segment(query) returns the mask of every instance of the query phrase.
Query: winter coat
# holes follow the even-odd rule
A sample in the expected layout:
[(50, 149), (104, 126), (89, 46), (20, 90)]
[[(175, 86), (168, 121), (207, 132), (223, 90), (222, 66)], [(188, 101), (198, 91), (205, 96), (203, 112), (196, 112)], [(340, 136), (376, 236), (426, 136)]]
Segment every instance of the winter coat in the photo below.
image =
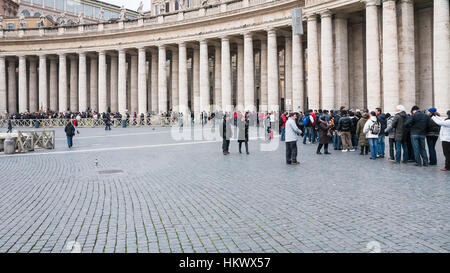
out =
[(221, 135), (224, 140), (230, 140), (232, 135), (231, 128), (231, 122), (228, 120), (223, 120), (222, 125), (221, 127), (220, 125), (220, 133)]
[(72, 124), (72, 123), (69, 122), (66, 126), (65, 129), (66, 136), (73, 137), (75, 134), (75, 128)]
[(445, 119), (440, 117), (434, 116), (433, 115), (432, 119), (437, 125), (441, 126), (440, 131), (440, 137), (441, 141), (450, 142), (450, 119)]
[(318, 123), (319, 137), (320, 139), (319, 144), (326, 144), (331, 143), (331, 136), (328, 136), (328, 132), (331, 127), (326, 121), (319, 120)]
[(407, 138), (407, 128), (405, 127), (405, 123), (408, 117), (405, 111), (403, 111), (401, 112), (396, 114), (393, 119), (392, 122), (392, 128), (395, 129), (395, 135), (394, 137), (396, 141), (405, 141)]
[(379, 136), (379, 134), (373, 134), (370, 129), (374, 123), (378, 122), (377, 117), (371, 117), (366, 123), (364, 126), (363, 131), (368, 139), (374, 138), (378, 138)]
[(302, 131), (297, 127), (296, 122), (293, 118), (289, 118), (287, 122), (286, 121), (285, 136), (285, 142), (290, 142), (297, 141), (298, 139), (298, 135), (302, 134)]
[(384, 135), (385, 133), (386, 127), (387, 129), (387, 124), (386, 115), (384, 113), (380, 113), (382, 114), (377, 115), (377, 119), (378, 121), (381, 125), (381, 130), (379, 135)]
[(418, 111), (411, 117), (405, 122), (405, 126), (410, 129), (411, 135), (426, 135), (430, 119), (426, 114), (420, 111)]
[(338, 131), (345, 132), (351, 132), (352, 130), (352, 122), (350, 118), (346, 116), (345, 116), (341, 118), (340, 117), (339, 122), (337, 128)]
[(248, 142), (249, 140), (249, 132), (248, 134), (249, 126), (249, 121), (248, 119), (244, 121), (240, 120), (238, 122), (238, 142)]
[(431, 118), (429, 121), (429, 123), (427, 129), (427, 136), (439, 136), (440, 134), (440, 126), (435, 123)]
[(386, 136), (387, 136), (391, 139), (395, 139), (395, 128), (392, 127), (392, 125), (394, 117), (392, 115), (387, 121), (387, 127), (385, 131)]
[(363, 131), (365, 124), (368, 120), (368, 117), (365, 116), (360, 119), (357, 124), (356, 134), (358, 137), (358, 145), (361, 146), (367, 146), (369, 145), (366, 135)]

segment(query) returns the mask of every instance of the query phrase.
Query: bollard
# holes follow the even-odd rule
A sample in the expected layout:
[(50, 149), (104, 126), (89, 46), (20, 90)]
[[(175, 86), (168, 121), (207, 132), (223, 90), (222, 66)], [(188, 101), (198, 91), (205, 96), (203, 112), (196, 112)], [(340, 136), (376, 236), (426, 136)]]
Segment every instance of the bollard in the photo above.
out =
[(14, 138), (8, 137), (4, 142), (4, 153), (7, 154), (14, 154), (15, 152), (16, 140)]

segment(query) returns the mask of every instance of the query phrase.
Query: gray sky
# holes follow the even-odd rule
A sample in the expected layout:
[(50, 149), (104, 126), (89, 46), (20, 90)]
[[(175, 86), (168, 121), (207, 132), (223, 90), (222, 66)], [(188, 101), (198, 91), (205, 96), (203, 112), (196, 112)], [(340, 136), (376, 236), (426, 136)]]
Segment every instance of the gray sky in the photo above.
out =
[(150, 6), (151, 0), (101, 0), (101, 1), (117, 5), (118, 6), (122, 6), (123, 4), (126, 8), (134, 10), (137, 10), (141, 1), (143, 2), (144, 6), (144, 11), (148, 11), (150, 8)]

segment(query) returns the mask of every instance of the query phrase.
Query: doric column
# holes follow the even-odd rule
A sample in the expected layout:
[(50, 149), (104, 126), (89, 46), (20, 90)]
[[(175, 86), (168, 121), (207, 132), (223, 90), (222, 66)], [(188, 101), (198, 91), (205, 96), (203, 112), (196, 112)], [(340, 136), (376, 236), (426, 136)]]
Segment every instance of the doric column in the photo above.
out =
[(380, 34), (378, 14), (378, 8), (376, 4), (377, 0), (366, 0), (366, 63), (366, 71), (367, 93), (367, 108), (371, 110), (371, 111), (377, 107), (381, 107), (381, 75), (380, 71), (381, 67), (380, 58)]
[(292, 40), (292, 91), (293, 89), (292, 96), (292, 103), (293, 111), (299, 111), (298, 108), (300, 105), (300, 110), (303, 111), (306, 109), (303, 109), (304, 105), (304, 58), (302, 40), (302, 36), (293, 33)]
[(242, 111), (244, 110), (244, 103), (245, 105), (244, 96), (244, 46), (241, 42), (237, 42), (237, 79), (236, 106), (237, 110)]
[(321, 105), (323, 109), (335, 109), (334, 78), (334, 64), (333, 43), (332, 20), (332, 14), (330, 11), (326, 11), (321, 14), (321, 64), (322, 94), (322, 101)]
[(151, 111), (158, 113), (158, 51), (154, 50), (152, 50), (151, 63), (151, 103), (152, 103), (151, 107)]
[(348, 55), (348, 31), (347, 20), (346, 15), (342, 14), (337, 14), (335, 20), (335, 42), (336, 46), (335, 55), (335, 66), (336, 70), (335, 77), (336, 88), (335, 101), (335, 108), (342, 106), (350, 107), (349, 96), (349, 73), (348, 66), (349, 68)]
[(317, 30), (317, 15), (312, 15), (307, 18), (307, 49), (308, 59), (307, 57), (308, 65), (308, 79), (307, 83), (308, 109), (316, 109), (320, 108), (320, 77), (319, 70), (320, 72), (319, 61), (318, 33)]
[(49, 85), (50, 93), (49, 100), (50, 110), (54, 111), (58, 111), (58, 69), (57, 58), (52, 57), (50, 60), (50, 76)]
[(146, 63), (146, 51), (144, 47), (140, 47), (138, 50), (138, 80), (139, 84), (138, 89), (138, 110), (139, 114), (146, 114), (147, 112), (147, 84)]
[(396, 107), (399, 103), (399, 65), (398, 46), (397, 23), (396, 4), (395, 0), (384, 0), (383, 3), (383, 66), (383, 87), (384, 111), (387, 112), (394, 113)]
[(253, 37), (251, 33), (245, 33), (244, 36), (244, 76), (245, 74), (244, 81), (244, 91), (245, 111), (256, 111), (255, 100), (255, 94), (254, 71), (254, 65), (253, 42)]
[[(99, 51), (98, 72), (98, 97), (99, 111), (100, 113), (107, 112), (107, 70), (106, 55), (105, 51)], [(117, 105), (117, 97), (118, 93), (113, 90), (113, 84), (111, 83), (111, 95), (112, 105)], [(117, 75), (117, 57), (112, 55), (111, 60), (112, 65), (114, 62), (114, 68), (111, 64), (111, 73), (113, 74), (113, 69), (115, 69), (114, 74)], [(117, 108), (110, 110), (116, 113)], [(114, 77), (111, 75), (111, 81), (113, 81), (112, 77)], [(116, 83), (118, 80), (116, 77)]]
[(184, 117), (188, 117), (187, 116), (189, 112), (188, 105), (188, 89), (187, 66), (187, 55), (186, 44), (183, 42), (179, 44), (179, 78), (178, 76), (179, 82), (179, 111), (183, 113)]
[[(98, 104), (98, 76), (99, 72), (97, 56), (93, 55), (90, 59), (90, 106), (91, 110), (96, 111), (100, 110), (99, 109)], [(105, 84), (106, 82), (106, 71), (104, 71), (105, 78), (101, 80), (103, 80)]]
[(65, 53), (61, 53), (60, 55), (59, 53), (59, 77), (58, 75), (59, 81), (59, 112), (64, 112), (68, 110), (68, 103), (67, 94), (68, 96), (67, 87), (67, 62), (66, 55)]
[(17, 112), (17, 92), (16, 71), (16, 60), (13, 58), (9, 58), (11, 59), (8, 59), (8, 107), (8, 114), (12, 114)]
[(27, 93), (27, 67), (26, 58), (23, 54), (22, 56), (19, 56), (19, 112), (22, 113), (26, 112), (28, 110)]
[(167, 82), (166, 61), (166, 49), (164, 45), (160, 45), (158, 48), (158, 103), (158, 109), (160, 113), (168, 111), (167, 106), (168, 99), (167, 88)]
[(86, 53), (80, 51), (79, 56), (79, 79), (78, 77), (79, 83), (79, 111), (82, 112), (86, 111), (88, 107), (87, 88), (87, 76), (86, 57)]
[(268, 111), (274, 111), (279, 112), (279, 85), (278, 62), (278, 58), (277, 39), (276, 32), (273, 28), (268, 31), (268, 92)]
[(200, 85), (200, 111), (204, 111), (209, 112), (210, 96), (210, 90), (209, 73), (208, 50), (208, 44), (206, 40), (201, 40), (200, 43), (200, 80), (201, 78)]
[(215, 108), (212, 110), (219, 111), (222, 109), (221, 82), (221, 49), (219, 45), (215, 45), (215, 56), (214, 61), (215, 59), (214, 70), (215, 77), (214, 80), (214, 102)]
[(233, 107), (232, 103), (231, 82), (231, 71), (230, 50), (229, 37), (221, 37), (221, 61), (222, 65), (221, 70), (222, 99), (222, 110), (226, 112), (231, 112)]
[(35, 57), (31, 57), (29, 61), (29, 84), (28, 82), (29, 88), (29, 111), (33, 113), (38, 111), (39, 97), (38, 93), (37, 78), (37, 60)]
[(126, 53), (125, 49), (120, 49), (119, 51), (118, 62), (118, 111), (123, 115), (125, 115), (127, 110), (127, 84), (126, 86), (127, 72), (126, 74), (127, 69), (126, 64), (127, 66), (126, 59)]
[(285, 84), (284, 83), (285, 91), (285, 110), (288, 111), (292, 111), (293, 109), (292, 99), (293, 95), (292, 84), (293, 83), (292, 78), (292, 61), (293, 63), (292, 56), (292, 37), (293, 36), (289, 35), (285, 37), (285, 56), (284, 60), (285, 64), (284, 63), (285, 76), (284, 80)]
[(6, 82), (7, 84), (6, 77), (6, 60), (4, 56), (0, 56), (0, 116), (2, 116), (6, 113), (7, 109), (7, 89)]
[(179, 66), (178, 61), (179, 63), (178, 51), (179, 50), (175, 49), (173, 51), (172, 49), (171, 69), (172, 69), (171, 74), (171, 88), (172, 110), (175, 112), (179, 112), (179, 89), (178, 85), (179, 81), (178, 79), (179, 75), (178, 69), (179, 71)]
[[(111, 101), (111, 112), (116, 113), (114, 112), (118, 112), (118, 90), (119, 86), (118, 81), (119, 76), (118, 75), (118, 55), (112, 54), (110, 57), (111, 60), (110, 77)], [(100, 111), (106, 111), (106, 109), (102, 110), (100, 105), (99, 105), (100, 109)], [(100, 94), (100, 89), (101, 87), (99, 85), (99, 92)], [(105, 81), (105, 89), (106, 87), (106, 79)], [(106, 63), (105, 65), (105, 72), (106, 70)], [(100, 79), (100, 74), (99, 76), (99, 81)], [(99, 100), (99, 104), (100, 104), (100, 98)], [(100, 66), (99, 64), (99, 68), (100, 70)], [(106, 95), (106, 90), (105, 93)]]
[(130, 80), (131, 90), (131, 113), (138, 112), (138, 56), (133, 53), (133, 55), (131, 55), (131, 76)]
[(268, 85), (267, 64), (267, 39), (261, 39), (260, 60), (260, 66), (261, 64), (260, 73), (260, 82), (261, 80), (260, 89), (261, 94), (260, 107), (260, 112), (263, 112), (268, 110), (268, 88), (267, 83)]
[(450, 22), (449, 9), (449, 0), (434, 0), (433, 15), (433, 49), (434, 93), (434, 98), (435, 106), (441, 113), (445, 113), (450, 107), (450, 34), (450, 30), (449, 26)]
[(190, 102), (193, 103), (192, 109), (195, 115), (195, 119), (197, 120), (198, 119), (198, 115), (200, 111), (200, 55), (199, 48), (195, 47), (193, 50), (193, 69), (192, 67), (193, 73), (193, 80), (192, 78), (193, 86), (193, 101)]
[(39, 111), (47, 111), (48, 109), (48, 98), (47, 77), (47, 62), (46, 55), (40, 55), (39, 58), (39, 107)]
[(78, 61), (76, 57), (75, 56), (71, 56), (70, 61), (70, 112), (74, 112), (78, 111)]

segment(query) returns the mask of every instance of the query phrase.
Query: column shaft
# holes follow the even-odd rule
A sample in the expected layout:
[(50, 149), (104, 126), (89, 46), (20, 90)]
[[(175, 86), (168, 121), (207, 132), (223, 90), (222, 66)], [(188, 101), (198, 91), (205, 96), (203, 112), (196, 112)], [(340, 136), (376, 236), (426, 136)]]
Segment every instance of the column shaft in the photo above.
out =
[(316, 109), (320, 108), (320, 77), (319, 70), (320, 72), (319, 61), (319, 50), (318, 43), (317, 22), (317, 18), (314, 14), (314, 16), (308, 17), (307, 26), (307, 38), (308, 70), (307, 93), (308, 99), (307, 104), (309, 109)]
[(347, 19), (342, 15), (337, 15), (335, 22), (335, 42), (336, 46), (335, 55), (335, 69), (336, 67), (335, 75), (336, 88), (335, 101), (335, 108), (342, 106), (350, 107), (349, 96), (349, 73), (348, 66), (349, 68), (348, 55), (348, 32)]
[(299, 111), (299, 105), (301, 111), (304, 111), (304, 105), (305, 107), (304, 100), (304, 58), (302, 40), (302, 36), (293, 34), (292, 41), (292, 91), (293, 89), (292, 96), (292, 103), (293, 111)]
[(185, 43), (180, 43), (179, 46), (179, 99), (180, 109), (179, 109), (183, 114), (185, 118), (186, 118), (189, 112), (188, 105), (188, 90), (187, 67), (187, 54), (186, 47)]
[(49, 95), (50, 110), (54, 111), (58, 111), (58, 66), (57, 59), (55, 58), (51, 58), (50, 61), (50, 78), (49, 82), (50, 88), (50, 97)]
[(178, 61), (179, 63), (178, 50), (176, 49), (172, 50), (171, 69), (172, 69), (171, 74), (171, 93), (172, 105), (172, 109), (175, 113), (179, 112), (179, 88), (178, 83), (179, 85), (179, 66)]
[(193, 109), (195, 116), (196, 121), (198, 118), (197, 114), (198, 115), (200, 111), (201, 107), (200, 106), (200, 53), (198, 48), (194, 48), (193, 53)]
[(37, 82), (37, 59), (33, 57), (33, 58), (30, 59), (29, 64), (29, 94), (29, 111), (33, 113), (38, 111), (39, 107), (38, 105), (39, 103), (39, 98)]
[[(91, 110), (95, 111), (99, 111), (98, 100), (98, 72), (99, 74), (98, 61), (97, 56), (92, 56), (90, 59), (90, 106)], [(105, 77), (106, 75), (106, 70), (105, 72)], [(106, 79), (105, 82), (106, 84)]]
[(168, 111), (167, 106), (168, 101), (167, 86), (167, 81), (166, 60), (166, 49), (164, 45), (160, 45), (158, 49), (158, 104), (158, 109), (160, 113)]
[[(103, 112), (107, 113), (107, 70), (106, 55), (104, 51), (99, 51), (98, 72), (98, 96), (99, 112), (103, 113)], [(117, 105), (117, 97), (118, 93), (111, 87), (111, 93), (112, 105)], [(117, 65), (117, 57), (113, 56), (111, 60), (115, 63), (115, 67), (111, 66), (111, 74), (115, 74), (113, 69), (117, 68), (116, 63)], [(117, 108), (113, 109), (115, 110), (111, 109), (113, 112), (117, 112)], [(115, 81), (112, 79), (113, 75), (111, 77), (111, 81)], [(116, 79), (116, 83), (117, 81), (119, 79)], [(114, 58), (116, 61), (113, 61)]]
[(275, 30), (269, 30), (268, 33), (268, 110), (278, 112), (279, 110), (279, 84), (278, 61), (277, 39)]
[(6, 82), (7, 84), (6, 77), (6, 60), (4, 56), (0, 56), (0, 116), (4, 116), (4, 115), (7, 111), (7, 89)]
[(118, 111), (124, 116), (126, 115), (127, 109), (127, 81), (126, 83), (127, 76), (126, 69), (127, 71), (126, 64), (126, 53), (124, 49), (120, 49), (119, 51), (118, 70)]
[(19, 112), (22, 113), (26, 112), (28, 110), (27, 93), (27, 66), (26, 57), (24, 56), (19, 56)]
[(236, 93), (237, 97), (236, 102), (236, 106), (237, 110), (242, 111), (244, 110), (245, 100), (244, 93), (244, 45), (238, 42), (237, 47), (237, 91)]
[(293, 63), (292, 54), (292, 37), (290, 36), (286, 36), (285, 39), (285, 53), (284, 64), (285, 76), (284, 80), (285, 84), (284, 83), (285, 93), (285, 110), (287, 111), (291, 111), (293, 110), (293, 106), (292, 102), (293, 98), (292, 79), (292, 61)]
[(332, 23), (331, 12), (326, 12), (321, 14), (321, 64), (322, 94), (322, 101), (321, 105), (323, 109), (335, 109), (335, 100), (334, 67), (333, 40)]
[(47, 77), (47, 63), (46, 56), (44, 55), (40, 55), (39, 58), (39, 106), (39, 111), (47, 111), (48, 109), (48, 98)]
[(210, 90), (209, 73), (208, 50), (208, 46), (207, 41), (203, 40), (200, 43), (200, 80), (201, 78), (200, 87), (200, 107), (201, 105), (200, 111), (202, 111), (209, 112), (210, 96)]
[(67, 94), (68, 96), (67, 83), (67, 60), (66, 55), (67, 54), (63, 53), (59, 55), (59, 112), (64, 112), (68, 110), (68, 99)]
[(222, 37), (221, 40), (221, 64), (222, 62), (221, 72), (222, 78), (221, 76), (222, 96), (222, 110), (226, 112), (231, 112), (233, 107), (232, 103), (231, 84), (231, 71), (230, 50), (229, 37)]
[(83, 51), (82, 53), (79, 53), (79, 79), (78, 77), (79, 83), (79, 111), (83, 112), (87, 110), (88, 106), (87, 87), (87, 74), (86, 59), (86, 55)]
[[(111, 112), (115, 113), (118, 112), (118, 91), (119, 85), (118, 80), (119, 82), (118, 67), (118, 56), (116, 55), (111, 55), (111, 59), (110, 78), (111, 100), (110, 104), (111, 106)], [(100, 111), (103, 111), (100, 105), (99, 105), (100, 109)], [(99, 87), (99, 94), (100, 92), (101, 84)], [(106, 87), (106, 79), (105, 81), (105, 89)], [(100, 74), (99, 76), (99, 82), (100, 80)], [(99, 99), (99, 104), (100, 104), (100, 97)], [(99, 68), (100, 70), (100, 66), (99, 64)], [(106, 90), (105, 93), (106, 95)]]
[(222, 108), (221, 84), (221, 50), (220, 46), (216, 46), (215, 49), (215, 56), (214, 61), (215, 59), (214, 70), (215, 77), (214, 80), (214, 91), (215, 89), (214, 96), (214, 106), (215, 106), (213, 110), (220, 111)]
[(151, 103), (152, 103), (151, 107), (151, 111), (157, 113), (158, 113), (158, 51), (154, 50), (153, 52), (152, 50), (151, 65)]
[(16, 71), (16, 60), (14, 59), (9, 59), (8, 62), (9, 63), (8, 68), (8, 114), (12, 114), (17, 112), (17, 92)]
[(130, 73), (131, 75), (130, 80), (131, 90), (131, 113), (137, 113), (138, 111), (138, 56), (136, 55), (132, 55), (131, 58), (131, 69)]
[(254, 64), (253, 43), (253, 39), (252, 35), (248, 33), (244, 35), (244, 76), (245, 74), (244, 81), (244, 92), (245, 110), (250, 112), (256, 111), (255, 100), (255, 94), (254, 71)]
[(267, 83), (268, 85), (267, 64), (268, 59), (267, 54), (267, 39), (263, 39), (262, 41), (261, 39), (261, 49), (260, 54), (261, 52), (260, 61), (261, 61), (260, 76), (261, 81), (260, 86), (261, 92), (260, 111), (264, 112), (268, 110), (268, 88)]
[(146, 114), (147, 112), (147, 88), (146, 59), (146, 52), (145, 48), (139, 48), (138, 51), (138, 80), (139, 84), (138, 89), (138, 113), (141, 114)]
[(73, 112), (77, 112), (78, 110), (78, 61), (76, 57), (72, 57), (71, 59), (70, 57), (70, 111)]
[(399, 65), (398, 46), (397, 23), (396, 4), (395, 0), (384, 0), (383, 5), (383, 78), (383, 87), (384, 111), (387, 112), (394, 113), (396, 107), (399, 103)]

